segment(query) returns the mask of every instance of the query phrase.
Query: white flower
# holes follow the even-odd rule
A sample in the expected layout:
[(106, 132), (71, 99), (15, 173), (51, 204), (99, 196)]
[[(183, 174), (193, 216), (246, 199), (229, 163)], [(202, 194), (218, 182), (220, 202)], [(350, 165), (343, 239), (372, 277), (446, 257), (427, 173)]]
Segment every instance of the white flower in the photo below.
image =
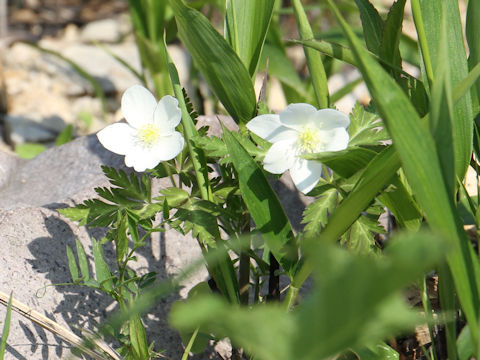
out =
[(251, 131), (262, 138), (272, 143), (272, 145), (266, 154), (264, 161), (264, 169), (271, 173), (280, 174), (288, 170), (295, 185), (299, 191), (306, 194), (314, 188), (321, 176), (322, 172), (322, 164), (316, 161), (303, 159), (301, 155), (329, 151), (338, 151), (347, 148), (349, 136), (346, 130), (350, 122), (349, 117), (344, 113), (331, 109), (318, 110), (309, 104), (289, 104), (279, 115), (273, 114), (259, 115), (245, 125)]
[(127, 89), (121, 98), (121, 109), (127, 123), (117, 123), (110, 125), (98, 132), (97, 137), (104, 147), (113, 152), (125, 156), (125, 164), (139, 172), (154, 168), (158, 163), (175, 158), (182, 150), (184, 146), (184, 137), (174, 129), (181, 122), (181, 112), (176, 98), (168, 95), (163, 97), (158, 103), (153, 95), (145, 88), (139, 85), (134, 85)]

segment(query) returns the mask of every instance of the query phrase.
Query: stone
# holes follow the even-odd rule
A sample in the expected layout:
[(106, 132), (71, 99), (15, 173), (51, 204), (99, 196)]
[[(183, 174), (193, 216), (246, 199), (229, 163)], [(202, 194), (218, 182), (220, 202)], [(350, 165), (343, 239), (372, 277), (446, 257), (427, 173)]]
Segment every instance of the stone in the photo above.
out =
[(87, 42), (101, 42), (114, 43), (118, 42), (121, 38), (123, 34), (120, 30), (120, 26), (117, 20), (109, 18), (90, 22), (81, 30), (80, 36), (82, 41)]

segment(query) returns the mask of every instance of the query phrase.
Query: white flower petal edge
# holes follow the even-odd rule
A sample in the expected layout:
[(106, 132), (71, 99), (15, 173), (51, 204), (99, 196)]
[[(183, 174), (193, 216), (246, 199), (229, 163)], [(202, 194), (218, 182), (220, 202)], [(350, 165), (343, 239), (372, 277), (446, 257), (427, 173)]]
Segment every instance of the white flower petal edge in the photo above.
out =
[(154, 168), (159, 162), (173, 159), (182, 151), (185, 143), (183, 135), (174, 130), (181, 120), (181, 111), (178, 106), (178, 100), (168, 95), (162, 98), (157, 104), (153, 95), (146, 89), (139, 85), (135, 85), (126, 90), (122, 98), (122, 111), (128, 123), (119, 123), (110, 125), (98, 132), (97, 137), (104, 147), (113, 152), (125, 156), (125, 164), (139, 172)]
[(176, 126), (178, 126), (181, 120), (181, 111), (178, 105), (178, 100), (170, 95), (166, 95), (159, 101), (155, 108), (153, 115), (155, 124), (157, 124), (162, 132), (163, 133), (169, 133), (173, 132)]
[(271, 114), (266, 114), (257, 116), (247, 123), (246, 127), (252, 132), (266, 140), (270, 142), (275, 142), (291, 138), (295, 135), (295, 131), (286, 127), (281, 124), (279, 119), (279, 115)]
[(104, 147), (110, 151), (120, 155), (126, 155), (131, 149), (135, 147), (134, 139), (135, 139), (136, 130), (129, 125), (124, 123), (116, 123), (106, 127), (98, 132), (97, 136), (100, 142)]
[(153, 122), (153, 114), (157, 104), (154, 96), (145, 88), (139, 85), (133, 85), (126, 90), (123, 95), (121, 101), (121, 110), (127, 122), (134, 128), (138, 128), (147, 122)]
[(322, 164), (316, 161), (306, 160), (298, 157), (294, 164), (290, 169), (290, 173), (292, 180), (299, 191), (306, 194), (312, 190), (318, 182), (321, 176), (322, 172)]
[(328, 109), (316, 110), (312, 105), (301, 103), (299, 104), (290, 104), (278, 115), (271, 114), (258, 116), (254, 118), (246, 125), (249, 130), (266, 140), (272, 142), (272, 145), (265, 155), (264, 169), (272, 173), (279, 174), (289, 170), (292, 179), (298, 190), (306, 194), (316, 186), (322, 174), (322, 163), (310, 160), (305, 160), (302, 155), (327, 151), (339, 151), (348, 147), (349, 135), (346, 129), (350, 125), (350, 120), (348, 116), (336, 110)]

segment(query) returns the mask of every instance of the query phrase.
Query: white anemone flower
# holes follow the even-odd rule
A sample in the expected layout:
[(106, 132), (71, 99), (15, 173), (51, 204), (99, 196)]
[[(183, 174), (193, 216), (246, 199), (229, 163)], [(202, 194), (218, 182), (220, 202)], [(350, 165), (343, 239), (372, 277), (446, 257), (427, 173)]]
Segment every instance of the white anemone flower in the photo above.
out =
[(348, 147), (349, 135), (346, 129), (350, 123), (349, 117), (344, 113), (331, 109), (318, 110), (309, 104), (300, 103), (288, 105), (280, 114), (269, 114), (257, 116), (247, 123), (247, 128), (260, 137), (272, 143), (264, 159), (264, 169), (271, 173), (280, 174), (288, 170), (294, 183), (298, 190), (305, 194), (311, 191), (319, 181), (322, 173), (322, 166), (319, 162), (302, 158), (306, 154), (342, 150)]
[(117, 123), (110, 125), (98, 132), (97, 136), (102, 145), (107, 149), (115, 153), (125, 156), (125, 166), (132, 167), (139, 172), (152, 169), (161, 162), (175, 158), (182, 150), (184, 146), (184, 137), (174, 129), (181, 122), (181, 111), (178, 105), (178, 100), (170, 95), (164, 96), (158, 103), (153, 95), (145, 88), (139, 85), (134, 85), (127, 89), (121, 98), (121, 109), (127, 123)]

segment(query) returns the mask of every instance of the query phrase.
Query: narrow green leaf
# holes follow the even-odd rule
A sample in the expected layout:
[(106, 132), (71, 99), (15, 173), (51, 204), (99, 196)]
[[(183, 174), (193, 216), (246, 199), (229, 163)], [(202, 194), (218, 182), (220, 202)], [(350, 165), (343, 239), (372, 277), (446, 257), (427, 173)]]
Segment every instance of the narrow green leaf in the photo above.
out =
[(188, 49), (196, 65), (200, 69), (206, 80), (216, 95), (236, 122), (245, 123), (253, 117), (256, 109), (256, 103), (255, 94), (250, 76), (242, 62), (223, 37), (215, 30), (207, 19), (199, 12), (185, 5), (182, 0), (168, 0), (176, 16), (179, 37)]
[(269, 249), (286, 272), (293, 276), (295, 270), (297, 259), (297, 250), (294, 241), (294, 235), (291, 226), (282, 206), (261, 169), (248, 153), (229, 131), (224, 127), (223, 138), (231, 155), (232, 161), (237, 172), (238, 179), (241, 193), (247, 207), (256, 225), (257, 229), (262, 235)]
[(380, 47), (382, 43), (382, 36), (384, 24), (383, 21), (375, 7), (371, 4), (369, 0), (354, 0), (359, 10), (362, 23), (363, 32), (365, 41), (368, 49), (378, 56)]
[(80, 241), (76, 238), (76, 247), (79, 264), (83, 282), (87, 282), (90, 278), (90, 274), (88, 262), (86, 254), (83, 246)]
[(94, 259), (96, 279), (100, 285), (104, 287), (108, 291), (113, 290), (113, 284), (112, 275), (107, 264), (104, 259), (102, 244), (92, 237), (92, 250)]
[(448, 262), (454, 278), (461, 304), (469, 323), (476, 328), (471, 331), (476, 342), (478, 338), (477, 315), (479, 302), (477, 284), (472, 276), (473, 272), (472, 260), (467, 245), (468, 239), (462, 227), (453, 203), (453, 199), (449, 196), (435, 149), (435, 145), (431, 136), (422, 125), (419, 116), (400, 88), (370, 56), (366, 52), (332, 1), (328, 1), (349, 40), (352, 50), (356, 57), (359, 68), (381, 115), (391, 135), (396, 148), (399, 153), (408, 180), (432, 228), (453, 242), (454, 248), (448, 255)]
[[(400, 40), (402, 33), (402, 25), (406, 0), (399, 0), (394, 2), (388, 14), (382, 33), (382, 38), (379, 50), (379, 56), (387, 62), (394, 65), (399, 68), (402, 68), (402, 61), (400, 53)], [(395, 77), (400, 80), (400, 74), (396, 73)]]
[(66, 249), (67, 256), (69, 269), (73, 282), (76, 283), (78, 282), (80, 278), (79, 276), (77, 263), (75, 257), (71, 248), (67, 244)]
[[(433, 81), (436, 81), (438, 68), (444, 60), (440, 53), (440, 46), (442, 43), (442, 30), (443, 18), (445, 16), (446, 38), (443, 42), (447, 46), (450, 80), (450, 86), (454, 89), (468, 74), (468, 66), (459, 9), (457, 0), (438, 1), (420, 0), (421, 16), (423, 20), (425, 34), (431, 59), (433, 75)], [(453, 119), (452, 128), (455, 159), (455, 170), (458, 177), (463, 179), (470, 161), (472, 150), (473, 128), (473, 117), (471, 96), (468, 94), (458, 101), (453, 109)]]
[(261, 1), (255, 0), (227, 0), (226, 5), (225, 32), (225, 36), (229, 44), (235, 51), (247, 69), (251, 77), (255, 76), (262, 49), (273, 13), (273, 7), (276, 0), (265, 0)]
[[(480, 63), (480, 38), (478, 35), (480, 32), (480, 2), (476, 1), (469, 1), (466, 16), (466, 26), (465, 31), (468, 44), (469, 54), (468, 63), (470, 71)], [(478, 108), (480, 101), (480, 82), (478, 79), (475, 84), (475, 87), (472, 92), (472, 99), (475, 103), (477, 107), (475, 113), (478, 112)]]
[(73, 125), (69, 124), (60, 132), (60, 133), (57, 137), (55, 143), (56, 147), (67, 143), (73, 140), (74, 134), (74, 130)]
[(148, 342), (147, 342), (145, 329), (142, 323), (139, 315), (134, 315), (129, 322), (129, 336), (132, 347), (136, 355), (136, 359), (149, 359)]
[[(315, 92), (318, 108), (329, 108), (329, 96), (327, 78), (323, 62), (319, 53), (309, 48), (304, 47), (305, 57), (306, 55), (307, 65), (311, 76), (313, 87)], [(304, 9), (300, 0), (293, 0), (293, 7), (301, 40), (308, 40), (313, 39), (314, 36)]]
[(3, 360), (4, 358), (5, 353), (7, 344), (7, 340), (9, 335), (12, 306), (12, 294), (10, 294), (9, 300), (8, 302), (6, 315), (5, 317), (3, 329), (0, 342), (0, 360)]

